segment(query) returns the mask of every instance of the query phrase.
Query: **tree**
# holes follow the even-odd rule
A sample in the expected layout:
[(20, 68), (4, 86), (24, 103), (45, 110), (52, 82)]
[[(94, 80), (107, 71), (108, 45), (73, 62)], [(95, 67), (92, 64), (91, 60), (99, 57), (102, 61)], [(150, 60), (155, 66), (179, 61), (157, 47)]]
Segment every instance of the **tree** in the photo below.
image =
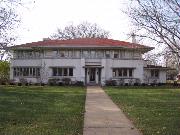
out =
[(3, 81), (7, 81), (9, 78), (10, 65), (9, 62), (5, 61), (0, 61), (0, 82)]
[(84, 23), (79, 24), (75, 26), (76, 25), (72, 25), (66, 26), (63, 30), (59, 28), (58, 28), (56, 33), (55, 33), (50, 37), (53, 39), (60, 39), (64, 40), (67, 39), (84, 38), (108, 38), (109, 36), (109, 32), (104, 30), (101, 28), (96, 24), (95, 23), (93, 24), (86, 22), (82, 22)]
[(12, 36), (12, 30), (16, 28), (17, 27), (19, 22), (20, 22), (20, 18), (16, 10), (22, 4), (21, 0), (0, 0), (0, 61), (6, 55), (10, 54), (8, 53), (7, 52), (7, 46), (15, 40), (14, 36)]
[[(180, 1), (178, 0), (132, 0), (132, 2), (126, 12), (128, 14), (131, 19), (133, 24), (137, 29), (138, 33), (137, 32), (137, 36), (148, 38), (154, 41), (158, 44), (168, 46), (169, 50), (174, 54), (175, 54), (178, 59), (180, 59)], [(177, 64), (180, 66), (180, 63)], [(143, 30), (143, 35), (142, 33)]]

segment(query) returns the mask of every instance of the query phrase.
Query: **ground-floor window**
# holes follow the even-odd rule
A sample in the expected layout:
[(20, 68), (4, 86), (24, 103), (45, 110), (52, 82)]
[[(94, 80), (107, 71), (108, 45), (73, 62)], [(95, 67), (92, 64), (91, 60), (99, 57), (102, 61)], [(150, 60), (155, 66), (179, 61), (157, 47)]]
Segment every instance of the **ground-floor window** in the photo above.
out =
[(23, 76), (26, 77), (39, 77), (40, 75), (40, 68), (38, 67), (14, 67), (13, 70), (13, 75), (16, 77), (22, 76), (21, 77)]
[(113, 68), (113, 77), (133, 77), (133, 69), (131, 68)]
[(73, 68), (65, 68), (57, 67), (53, 67), (52, 70), (52, 75), (55, 76), (73, 76)]

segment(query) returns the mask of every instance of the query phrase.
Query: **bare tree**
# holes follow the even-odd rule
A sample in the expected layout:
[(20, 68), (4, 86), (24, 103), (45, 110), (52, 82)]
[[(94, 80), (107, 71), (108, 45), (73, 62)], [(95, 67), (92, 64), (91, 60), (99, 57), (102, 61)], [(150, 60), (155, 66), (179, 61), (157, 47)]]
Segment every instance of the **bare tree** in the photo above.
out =
[(93, 24), (86, 22), (82, 22), (84, 23), (79, 24), (75, 26), (76, 25), (72, 25), (66, 26), (63, 30), (59, 28), (58, 28), (56, 33), (55, 33), (50, 37), (53, 39), (66, 39), (83, 38), (108, 38), (109, 36), (109, 32), (104, 30), (97, 25), (98, 24)]
[[(129, 7), (127, 12), (126, 12), (129, 16), (131, 18), (132, 22), (137, 29), (137, 31), (141, 31), (136, 35), (144, 38), (148, 38), (154, 41), (158, 44), (160, 44), (168, 46), (172, 53), (175, 54), (180, 60), (180, 1), (178, 0), (132, 0), (132, 2)], [(142, 33), (143, 30), (143, 35)]]
[(7, 53), (7, 46), (12, 43), (15, 39), (15, 37), (12, 33), (12, 30), (17, 27), (20, 21), (20, 17), (19, 17), (17, 12), (17, 8), (22, 5), (22, 0), (0, 0), (0, 59), (1, 61), (5, 54), (7, 55), (10, 53)]

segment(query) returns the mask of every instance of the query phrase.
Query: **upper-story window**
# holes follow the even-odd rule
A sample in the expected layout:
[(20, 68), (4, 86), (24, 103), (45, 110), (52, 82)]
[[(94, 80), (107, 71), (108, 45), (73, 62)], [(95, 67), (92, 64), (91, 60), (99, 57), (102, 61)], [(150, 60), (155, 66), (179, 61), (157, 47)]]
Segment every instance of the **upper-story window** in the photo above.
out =
[(105, 54), (106, 58), (110, 58), (110, 51), (105, 51)]
[(89, 58), (89, 51), (85, 50), (82, 52), (83, 59), (84, 58)]
[(74, 52), (70, 50), (68, 52), (68, 57), (72, 58), (75, 57), (74, 54)]
[(60, 57), (65, 57), (66, 55), (65, 56), (65, 51), (60, 50), (59, 53)]
[(114, 57), (112, 58), (119, 58), (119, 52), (118, 51), (114, 51)]
[(96, 51), (96, 57), (99, 58), (103, 58), (103, 51)]
[(53, 56), (57, 56), (58, 54), (58, 50), (53, 50), (52, 53)]
[(96, 51), (92, 51), (91, 49), (90, 54), (91, 59), (92, 58), (95, 58), (96, 56)]
[(28, 58), (40, 58), (41, 56), (41, 51), (31, 50), (17, 50), (19, 51), (14, 51), (14, 55), (15, 53), (14, 58), (21, 58), (19, 59)]
[(140, 58), (141, 56), (140, 52), (134, 52), (133, 55), (134, 58)]
[(126, 51), (122, 50), (120, 52), (120, 58), (124, 58), (125, 56), (125, 52)]

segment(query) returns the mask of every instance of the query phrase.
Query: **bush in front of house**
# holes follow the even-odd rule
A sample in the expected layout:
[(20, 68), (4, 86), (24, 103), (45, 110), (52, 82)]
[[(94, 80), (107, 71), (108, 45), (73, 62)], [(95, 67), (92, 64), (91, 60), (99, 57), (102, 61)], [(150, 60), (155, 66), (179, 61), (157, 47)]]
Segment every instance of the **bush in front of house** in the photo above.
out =
[(16, 85), (16, 81), (12, 79), (13, 80), (9, 80), (9, 83), (8, 81), (9, 85)]
[(28, 82), (27, 79), (23, 78), (20, 78), (19, 81), (18, 86), (19, 86), (23, 85), (28, 86)]
[(49, 79), (48, 81), (48, 85), (53, 86), (57, 85), (57, 84), (60, 79), (52, 78), (54, 79)]
[(117, 84), (118, 83), (114, 80), (106, 80), (105, 83), (106, 86), (116, 86)]
[(8, 81), (7, 79), (1, 78), (0, 79), (0, 85), (6, 85)]
[(63, 78), (62, 81), (64, 85), (70, 85), (71, 83), (71, 78)]
[(76, 81), (74, 85), (77, 86), (84, 86), (84, 82), (82, 81)]

